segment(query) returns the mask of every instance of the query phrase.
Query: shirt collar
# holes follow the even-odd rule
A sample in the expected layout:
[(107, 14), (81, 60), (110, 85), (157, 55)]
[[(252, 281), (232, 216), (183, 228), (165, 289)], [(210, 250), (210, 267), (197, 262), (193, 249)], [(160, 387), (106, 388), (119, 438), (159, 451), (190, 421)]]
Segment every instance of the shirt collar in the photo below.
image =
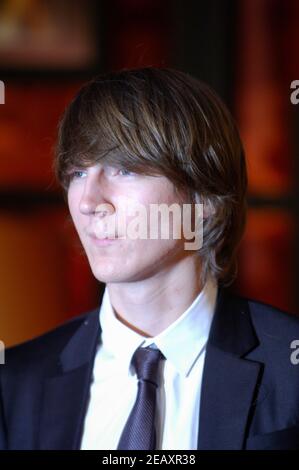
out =
[(215, 309), (217, 293), (217, 283), (210, 277), (204, 287), (192, 303), (179, 318), (159, 334), (154, 337), (147, 338), (132, 330), (117, 319), (110, 301), (108, 290), (106, 285), (100, 310), (100, 321), (102, 332), (102, 344), (107, 353), (113, 356), (119, 361), (121, 361), (126, 369), (130, 371), (130, 364), (133, 353), (140, 346), (145, 347), (154, 343), (178, 371), (180, 373), (186, 376), (190, 373), (199, 356), (203, 353), (207, 342), (212, 321)]

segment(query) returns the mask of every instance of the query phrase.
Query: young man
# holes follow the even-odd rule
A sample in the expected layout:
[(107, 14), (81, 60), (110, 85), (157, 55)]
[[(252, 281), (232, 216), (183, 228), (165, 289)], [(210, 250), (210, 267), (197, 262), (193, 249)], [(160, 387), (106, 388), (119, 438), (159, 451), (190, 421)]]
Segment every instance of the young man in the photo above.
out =
[[(103, 75), (83, 87), (68, 108), (60, 124), (56, 163), (57, 174), (66, 194), (71, 215), (95, 277), (107, 285), (100, 307), (41, 337), (7, 351), (5, 365), (1, 367), (0, 390), (0, 449), (299, 449), (299, 368), (292, 347), (299, 338), (299, 320), (266, 305), (232, 295), (226, 287), (234, 279), (236, 271), (236, 252), (245, 224), (247, 175), (243, 149), (235, 124), (221, 100), (204, 84), (181, 72), (169, 69), (146, 68)], [(191, 221), (203, 235), (202, 245), (196, 248), (186, 244), (187, 236), (174, 237), (174, 231), (185, 219), (176, 221), (167, 237), (151, 237), (151, 208), (161, 204), (171, 207), (189, 206)], [(132, 228), (135, 212), (141, 208), (143, 237), (135, 237)], [(198, 217), (196, 206), (203, 208)], [(195, 225), (202, 216), (202, 224)]]

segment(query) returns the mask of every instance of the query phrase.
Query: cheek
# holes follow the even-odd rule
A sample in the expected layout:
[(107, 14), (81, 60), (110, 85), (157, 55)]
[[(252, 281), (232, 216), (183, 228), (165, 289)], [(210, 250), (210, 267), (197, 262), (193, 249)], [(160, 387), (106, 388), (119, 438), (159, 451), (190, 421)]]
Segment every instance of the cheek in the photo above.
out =
[(77, 231), (80, 231), (80, 226), (82, 225), (81, 218), (82, 216), (79, 209), (79, 203), (80, 199), (78, 195), (73, 191), (69, 190), (68, 195), (68, 206), (70, 214), (74, 224)]
[(181, 205), (184, 201), (180, 195), (176, 193), (174, 186), (167, 180), (163, 181), (163, 185), (160, 181), (159, 184), (154, 185), (152, 189), (143, 195), (141, 202), (149, 208), (151, 203), (156, 205), (165, 204), (169, 206), (176, 204)]
[(147, 263), (154, 265), (158, 264), (166, 259), (171, 259), (178, 254), (182, 252), (182, 240), (164, 239), (159, 239), (157, 240), (146, 240), (142, 241), (133, 248), (132, 252), (135, 251), (138, 259), (143, 259)]
[(70, 211), (71, 215), (73, 215), (75, 206), (75, 198), (73, 193), (74, 192), (69, 189), (67, 195), (67, 199), (69, 211)]

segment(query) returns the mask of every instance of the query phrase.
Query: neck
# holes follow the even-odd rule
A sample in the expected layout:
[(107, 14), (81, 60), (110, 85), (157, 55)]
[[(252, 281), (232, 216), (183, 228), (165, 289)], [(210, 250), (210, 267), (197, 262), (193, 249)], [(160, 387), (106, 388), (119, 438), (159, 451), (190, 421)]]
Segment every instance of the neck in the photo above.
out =
[(187, 257), (179, 262), (175, 267), (172, 266), (170, 270), (161, 271), (153, 276), (136, 282), (124, 283), (113, 283), (107, 284), (110, 300), (116, 315), (118, 319), (128, 327), (146, 337), (151, 337), (155, 336), (164, 330), (181, 316), (186, 309), (190, 306), (203, 287), (200, 282), (200, 263), (197, 257)]

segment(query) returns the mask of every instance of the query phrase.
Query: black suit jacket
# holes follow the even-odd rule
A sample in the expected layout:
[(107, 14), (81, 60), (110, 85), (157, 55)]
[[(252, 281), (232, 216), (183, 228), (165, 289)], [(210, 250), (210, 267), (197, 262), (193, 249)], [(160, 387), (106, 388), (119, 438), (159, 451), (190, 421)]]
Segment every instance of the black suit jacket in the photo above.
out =
[[(289, 347), (292, 341), (299, 338), (299, 319), (264, 304), (234, 296), (228, 290), (221, 288), (218, 293), (216, 312), (213, 321), (207, 348), (203, 376), (199, 423), (198, 449), (299, 449), (299, 365), (292, 364), (290, 357), (293, 350)], [(31, 341), (7, 350), (5, 365), (0, 366), (0, 449), (79, 449), (83, 430), (84, 419), (87, 408), (94, 360), (101, 333), (97, 309), (68, 323), (49, 333)]]

